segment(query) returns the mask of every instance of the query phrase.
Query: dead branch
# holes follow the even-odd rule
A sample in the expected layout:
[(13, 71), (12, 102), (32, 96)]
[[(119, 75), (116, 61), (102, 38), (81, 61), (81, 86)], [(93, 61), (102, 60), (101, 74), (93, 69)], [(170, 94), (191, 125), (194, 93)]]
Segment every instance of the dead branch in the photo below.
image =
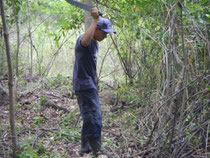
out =
[(42, 105), (45, 107), (51, 108), (50, 107), (56, 110), (61, 110), (65, 112), (65, 113), (69, 113), (71, 112), (67, 109), (63, 107), (58, 106), (52, 101), (49, 100), (47, 101)]

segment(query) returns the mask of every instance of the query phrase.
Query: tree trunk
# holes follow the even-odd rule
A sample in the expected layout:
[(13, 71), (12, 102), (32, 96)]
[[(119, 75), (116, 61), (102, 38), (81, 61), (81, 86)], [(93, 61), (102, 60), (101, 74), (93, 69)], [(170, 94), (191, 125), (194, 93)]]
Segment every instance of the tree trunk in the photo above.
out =
[(41, 62), (39, 58), (39, 53), (36, 47), (33, 45), (33, 47), (35, 51), (37, 56), (37, 60), (38, 70), (38, 75), (41, 76), (42, 75), (41, 68)]
[(16, 56), (16, 76), (19, 77), (19, 65), (18, 67), (19, 63), (18, 65), (19, 51), (20, 41), (20, 37), (19, 22), (18, 15), (16, 11), (15, 0), (12, 1), (13, 10), (15, 18), (16, 27), (17, 31), (17, 41)]
[[(85, 11), (85, 30), (87, 30), (90, 25), (92, 21), (91, 13), (89, 11)], [(93, 3), (92, 4), (92, 0), (86, 0), (86, 4), (90, 5), (91, 7)]]
[(16, 68), (15, 66), (16, 71), (15, 74), (16, 72), (16, 77), (14, 83), (14, 89), (15, 101), (15, 105), (17, 102), (17, 98), (18, 98), (17, 94), (18, 95), (17, 91), (17, 87), (19, 74), (19, 65), (18, 61), (19, 57), (19, 53), (20, 39), (19, 23), (19, 21), (18, 16), (16, 11), (15, 0), (13, 0), (12, 3), (13, 10), (15, 18), (16, 27), (17, 31), (17, 40), (16, 55)]
[(31, 66), (30, 64), (30, 76), (34, 75), (33, 74), (33, 44), (31, 31), (31, 27), (30, 20), (29, 21), (29, 25), (28, 29), (30, 42), (30, 57), (31, 57), (30, 62)]
[(7, 26), (5, 17), (4, 6), (3, 0), (0, 0), (1, 12), (2, 23), (3, 23), (4, 34), (6, 49), (7, 57), (8, 67), (9, 81), (8, 79), (9, 95), (9, 103), (10, 119), (11, 133), (12, 137), (13, 153), (13, 157), (15, 157), (17, 148), (16, 134), (15, 123), (15, 115), (14, 98), (14, 93), (13, 76), (13, 70), (11, 57), (10, 53), (11, 55), (9, 40), (9, 35)]
[[(30, 15), (28, 15), (28, 20), (29, 18), (28, 23), (28, 31), (30, 42), (30, 64), (29, 73), (31, 77), (33, 74), (33, 44), (32, 37), (31, 28)], [(30, 8), (29, 5), (31, 5), (27, 3), (28, 7), (29, 8)]]

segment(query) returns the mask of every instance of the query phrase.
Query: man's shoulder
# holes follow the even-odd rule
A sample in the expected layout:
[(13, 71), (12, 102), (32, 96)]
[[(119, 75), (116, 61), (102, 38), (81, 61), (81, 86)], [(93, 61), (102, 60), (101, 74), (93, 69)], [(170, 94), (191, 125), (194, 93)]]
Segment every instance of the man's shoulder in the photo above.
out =
[(82, 36), (83, 38), (83, 33), (82, 35), (80, 35), (77, 39), (76, 45), (80, 43)]
[(93, 48), (98, 47), (98, 45), (96, 41), (92, 40), (88, 46), (86, 47), (82, 46), (81, 42), (81, 38), (82, 38), (84, 34), (83, 34), (79, 36), (76, 43), (76, 51), (79, 50), (86, 51), (91, 50), (91, 48), (95, 47)]
[(76, 46), (76, 50), (79, 50), (77, 49), (82, 50), (86, 50), (88, 48), (83, 46), (82, 46), (81, 42), (81, 38), (82, 38), (84, 34), (80, 35), (77, 39)]

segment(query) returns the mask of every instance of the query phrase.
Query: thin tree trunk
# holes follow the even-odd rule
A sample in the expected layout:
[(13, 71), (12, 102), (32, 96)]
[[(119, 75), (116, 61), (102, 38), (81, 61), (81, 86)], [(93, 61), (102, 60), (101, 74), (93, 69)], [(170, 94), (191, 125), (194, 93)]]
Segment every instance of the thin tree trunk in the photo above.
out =
[[(90, 25), (92, 21), (91, 13), (87, 11), (85, 11), (85, 30), (87, 30)], [(90, 5), (91, 7), (93, 3), (92, 4), (92, 0), (86, 0), (86, 2), (85, 0), (86, 4)]]
[(117, 44), (113, 38), (111, 34), (110, 35), (110, 36), (114, 45), (115, 48), (117, 52), (118, 58), (119, 56), (120, 63), (127, 78), (128, 74), (128, 69), (126, 65), (126, 61), (124, 60), (123, 59), (120, 53), (120, 51), (117, 45)]
[[(31, 63), (29, 71), (30, 70), (30, 72), (29, 72), (31, 77), (33, 74), (33, 43), (32, 38), (31, 27), (30, 16), (28, 16), (28, 30), (30, 42), (30, 65)], [(28, 6), (29, 9), (29, 4), (27, 4)]]
[(19, 21), (18, 16), (16, 11), (15, 0), (13, 0), (12, 3), (13, 10), (15, 18), (16, 27), (17, 31), (17, 41), (16, 56), (16, 68), (15, 66), (16, 72), (16, 77), (14, 83), (14, 89), (15, 101), (15, 105), (17, 102), (17, 97), (18, 93), (17, 92), (17, 88), (19, 73), (19, 64), (18, 62), (19, 58), (19, 54), (20, 38), (19, 25)]
[[(209, 37), (208, 34), (209, 30), (208, 32), (208, 26), (206, 26), (205, 33), (206, 31), (206, 36), (207, 42), (206, 40), (207, 45), (208, 57), (208, 63), (210, 60), (210, 45), (208, 37)], [(208, 68), (209, 68), (209, 67), (208, 66)]]
[(49, 73), (54, 62), (56, 58), (59, 54), (60, 50), (63, 46), (68, 40), (68, 38), (67, 38), (63, 39), (63, 40), (60, 45), (58, 49), (56, 51), (51, 59), (47, 65), (45, 70), (42, 75), (44, 76), (48, 76)]
[(37, 57), (38, 73), (40, 77), (42, 75), (41, 68), (41, 61), (39, 59), (39, 53), (36, 47), (33, 45), (33, 47), (36, 53)]
[[(174, 81), (174, 58), (173, 54), (176, 49), (176, 38), (175, 40), (176, 30), (175, 26), (176, 20), (176, 16), (173, 10), (171, 10), (168, 14), (168, 21), (166, 18), (166, 25), (168, 22), (169, 28), (168, 26), (169, 34), (169, 42), (167, 43), (168, 45), (168, 50), (166, 50), (164, 49), (165, 66), (166, 70), (165, 79), (165, 87), (163, 87), (164, 98), (167, 100), (170, 98), (175, 90)], [(160, 119), (158, 127), (158, 132), (159, 134), (164, 132), (166, 123), (169, 123), (169, 125), (175, 124), (176, 120), (175, 116), (172, 113), (172, 112), (177, 110), (177, 107), (175, 107), (174, 100), (167, 102), (166, 108), (161, 110), (160, 112), (160, 116), (162, 116)], [(166, 139), (170, 142), (161, 142), (161, 139), (158, 140), (158, 149), (160, 150), (156, 151), (160, 154), (164, 148), (165, 146), (168, 149), (170, 149), (172, 139), (174, 134), (173, 130), (172, 128), (172, 133), (169, 132), (166, 137)], [(169, 150), (168, 150), (168, 152), (172, 152)], [(171, 120), (173, 117), (174, 119)], [(161, 114), (166, 114), (164, 115)], [(168, 145), (166, 144), (169, 143)]]
[(14, 93), (13, 76), (13, 70), (11, 57), (10, 53), (11, 55), (9, 40), (9, 35), (7, 26), (6, 21), (4, 9), (4, 4), (3, 0), (0, 0), (1, 11), (1, 15), (3, 24), (4, 34), (6, 49), (7, 57), (8, 67), (9, 81), (8, 79), (9, 95), (9, 103), (10, 119), (11, 133), (12, 137), (13, 153), (13, 157), (16, 157), (17, 145), (16, 135), (15, 122), (15, 115), (14, 98)]
[(106, 52), (102, 60), (100, 68), (98, 75), (98, 80), (99, 80), (101, 76), (104, 63), (106, 58), (110, 52), (110, 49), (112, 45), (112, 43), (111, 43)]
[[(182, 99), (182, 101), (180, 109), (180, 119), (179, 132), (179, 134), (180, 132), (179, 137), (181, 137), (181, 131), (183, 128), (184, 123), (182, 122), (184, 117), (184, 110), (186, 106), (186, 101), (188, 97), (188, 90), (187, 85), (188, 77), (188, 69), (187, 60), (188, 56), (187, 51), (185, 51), (184, 34), (183, 16), (182, 11), (183, 13), (183, 8), (181, 7), (183, 7), (181, 3), (178, 3), (180, 7), (180, 14), (181, 18), (180, 16), (181, 22), (181, 30), (182, 46), (182, 50), (184, 59), (183, 72), (183, 76), (182, 83), (183, 81), (183, 86), (186, 86), (186, 87), (183, 92)], [(176, 152), (175, 154), (177, 154)]]
[[(168, 54), (168, 66), (167, 83), (167, 95), (166, 97), (167, 99), (173, 94), (174, 90), (174, 82), (173, 84), (174, 76), (173, 77), (174, 70), (174, 66), (173, 62), (174, 62), (173, 58), (173, 54), (176, 50), (176, 30), (175, 26), (176, 22), (176, 14), (171, 11), (170, 14), (170, 50)], [(176, 119), (177, 103), (173, 102), (175, 101), (173, 100), (169, 103), (168, 107), (169, 107), (168, 111), (168, 115), (169, 115), (167, 119), (172, 121), (168, 124), (171, 124), (172, 129), (171, 134), (169, 131), (167, 138), (168, 136), (169, 142), (169, 147), (168, 145), (169, 152), (171, 152), (170, 150), (173, 138), (175, 127)]]
[(30, 68), (30, 76), (34, 75), (33, 74), (33, 44), (31, 31), (31, 27), (30, 20), (29, 21), (29, 26), (28, 30), (29, 32), (30, 46), (30, 58), (31, 56), (30, 61), (30, 65), (31, 63)]
[(15, 18), (16, 27), (17, 31), (17, 41), (16, 56), (16, 76), (19, 77), (19, 65), (18, 67), (19, 63), (18, 65), (19, 53), (20, 39), (19, 21), (18, 16), (18, 15), (16, 11), (15, 0), (12, 1), (13, 10)]

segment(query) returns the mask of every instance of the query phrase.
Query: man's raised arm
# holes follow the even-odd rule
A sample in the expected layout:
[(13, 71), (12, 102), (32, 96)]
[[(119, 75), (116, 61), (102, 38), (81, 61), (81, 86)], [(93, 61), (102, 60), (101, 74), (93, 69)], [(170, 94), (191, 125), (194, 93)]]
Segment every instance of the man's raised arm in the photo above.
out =
[(85, 47), (87, 47), (93, 38), (95, 30), (96, 30), (97, 24), (97, 23), (99, 19), (98, 9), (94, 8), (91, 10), (91, 15), (93, 18), (93, 20), (91, 24), (83, 36), (81, 40), (81, 45)]

